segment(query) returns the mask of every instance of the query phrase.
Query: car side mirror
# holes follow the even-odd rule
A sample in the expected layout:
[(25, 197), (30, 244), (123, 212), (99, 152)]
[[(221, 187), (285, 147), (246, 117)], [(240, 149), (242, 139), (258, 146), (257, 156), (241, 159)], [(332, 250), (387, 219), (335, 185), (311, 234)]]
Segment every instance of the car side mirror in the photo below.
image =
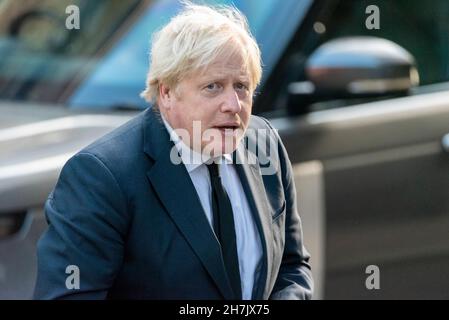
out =
[[(402, 47), (388, 40), (374, 37), (347, 37), (332, 40), (323, 44), (312, 53), (305, 63), (305, 69), (306, 81), (291, 83), (288, 88), (289, 101), (301, 100), (310, 103), (327, 100), (368, 97), (373, 97), (385, 95), (407, 93), (410, 88), (419, 84), (419, 77), (414, 57)], [(298, 108), (297, 102), (294, 107)]]

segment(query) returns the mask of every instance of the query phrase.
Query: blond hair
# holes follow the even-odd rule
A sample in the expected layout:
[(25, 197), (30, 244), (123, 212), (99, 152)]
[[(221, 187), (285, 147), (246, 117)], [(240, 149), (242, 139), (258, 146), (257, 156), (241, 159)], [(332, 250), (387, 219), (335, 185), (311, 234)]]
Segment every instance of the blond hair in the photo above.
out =
[(260, 82), (262, 71), (260, 50), (249, 29), (247, 21), (243, 14), (234, 7), (224, 6), (213, 7), (202, 5), (197, 5), (184, 1), (184, 9), (159, 31), (153, 37), (150, 58), (150, 68), (147, 75), (146, 88), (140, 95), (148, 102), (156, 102), (160, 83), (176, 89), (176, 84), (192, 71), (197, 71), (205, 68), (221, 55), (239, 53), (248, 69), (250, 77), (252, 92)]

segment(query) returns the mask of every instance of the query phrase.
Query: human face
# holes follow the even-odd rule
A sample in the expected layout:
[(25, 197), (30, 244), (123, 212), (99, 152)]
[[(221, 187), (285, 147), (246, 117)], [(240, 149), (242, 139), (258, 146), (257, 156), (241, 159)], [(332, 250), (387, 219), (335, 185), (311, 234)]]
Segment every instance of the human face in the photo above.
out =
[(159, 106), (164, 117), (175, 131), (181, 130), (188, 133), (190, 139), (186, 139), (181, 135), (184, 141), (191, 149), (206, 155), (215, 156), (233, 152), (244, 135), (248, 125), (252, 108), (252, 95), (253, 91), (248, 70), (244, 64), (242, 59), (237, 53), (228, 57), (219, 57), (202, 72), (193, 72), (179, 82), (175, 89), (171, 89), (161, 84)]

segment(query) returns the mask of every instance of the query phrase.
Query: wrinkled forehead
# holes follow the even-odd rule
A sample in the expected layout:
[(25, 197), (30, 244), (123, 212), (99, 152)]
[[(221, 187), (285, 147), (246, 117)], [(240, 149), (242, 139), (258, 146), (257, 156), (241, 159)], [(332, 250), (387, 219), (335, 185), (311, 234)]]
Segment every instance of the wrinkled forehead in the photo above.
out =
[(224, 48), (207, 64), (201, 67), (195, 74), (201, 77), (206, 77), (215, 76), (220, 78), (224, 77), (243, 78), (251, 79), (250, 70), (248, 60), (244, 53), (244, 51), (239, 48), (235, 48), (235, 46), (229, 46)]
[(250, 78), (249, 69), (245, 63), (237, 59), (229, 59), (217, 59), (210, 64), (200, 70), (199, 75), (204, 76), (214, 75), (219, 76), (244, 77)]

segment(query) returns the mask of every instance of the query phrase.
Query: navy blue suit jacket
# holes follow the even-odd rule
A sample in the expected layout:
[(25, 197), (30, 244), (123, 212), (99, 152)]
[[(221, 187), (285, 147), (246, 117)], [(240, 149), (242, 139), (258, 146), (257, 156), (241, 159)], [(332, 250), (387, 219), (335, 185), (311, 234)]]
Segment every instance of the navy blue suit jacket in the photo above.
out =
[[(170, 162), (170, 151), (173, 145), (159, 116), (152, 109), (147, 109), (129, 122), (103, 137), (73, 156), (64, 166), (58, 181), (45, 206), (48, 229), (38, 243), (38, 273), (34, 296), (40, 299), (66, 298), (85, 299), (119, 298), (124, 299), (233, 299), (232, 290), (226, 276), (219, 245), (208, 222), (195, 189), (184, 166)], [(296, 206), (296, 195), (290, 162), (281, 142), (275, 150), (271, 150), (270, 159), (278, 169), (273, 175), (262, 175), (257, 156), (241, 143), (235, 153), (235, 157), (244, 163), (235, 165), (246, 194), (262, 240), (263, 258), (253, 292), (253, 299), (310, 299), (313, 286), (307, 251), (303, 247), (301, 225)], [(72, 264), (79, 268), (80, 288), (71, 289), (66, 286), (67, 277), (66, 268)], [(273, 130), (266, 120), (252, 115), (249, 128)], [(276, 132), (271, 139), (280, 139)]]

